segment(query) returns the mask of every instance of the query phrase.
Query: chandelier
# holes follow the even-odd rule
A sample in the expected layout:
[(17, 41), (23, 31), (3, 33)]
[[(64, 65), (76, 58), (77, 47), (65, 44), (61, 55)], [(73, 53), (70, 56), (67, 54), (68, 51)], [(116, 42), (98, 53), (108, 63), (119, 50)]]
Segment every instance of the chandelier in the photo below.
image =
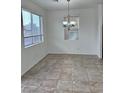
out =
[(71, 11), (69, 11), (70, 5), (69, 4), (70, 0), (67, 0), (68, 4), (68, 14), (65, 18), (64, 16), (63, 26), (66, 30), (70, 31), (72, 27), (75, 27), (76, 23), (76, 21), (74, 21), (74, 16), (70, 16), (69, 12)]

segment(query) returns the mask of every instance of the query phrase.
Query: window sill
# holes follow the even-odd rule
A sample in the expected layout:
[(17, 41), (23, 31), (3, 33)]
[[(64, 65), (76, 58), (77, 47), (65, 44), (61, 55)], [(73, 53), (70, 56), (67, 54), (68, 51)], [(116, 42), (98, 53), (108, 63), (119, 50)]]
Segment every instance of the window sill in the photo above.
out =
[(37, 45), (42, 43), (43, 42), (40, 42), (30, 45), (23, 47), (25, 48), (29, 48)]

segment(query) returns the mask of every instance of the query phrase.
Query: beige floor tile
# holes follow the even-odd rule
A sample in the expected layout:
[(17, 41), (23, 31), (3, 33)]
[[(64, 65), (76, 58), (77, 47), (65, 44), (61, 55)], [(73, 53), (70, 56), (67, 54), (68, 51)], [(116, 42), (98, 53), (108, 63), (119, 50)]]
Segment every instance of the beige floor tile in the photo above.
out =
[(103, 76), (101, 74), (97, 73), (91, 73), (89, 74), (88, 75), (89, 81), (100, 82), (104, 81), (103, 80)]
[(58, 72), (51, 72), (46, 75), (46, 79), (59, 79), (60, 77), (60, 73)]
[(76, 81), (73, 81), (73, 91), (81, 91), (85, 93), (90, 92), (90, 89), (89, 82), (83, 81), (78, 81), (80, 80)]
[(41, 61), (37, 64), (29, 71), (22, 77), (21, 87), (22, 93), (102, 93), (103, 87), (102, 89), (103, 75), (103, 64), (101, 61), (100, 62), (96, 56), (88, 55), (78, 55), (70, 54), (72, 55), (66, 54), (49, 54), (45, 59)]
[(90, 87), (92, 92), (95, 93), (102, 93), (103, 91), (103, 82), (90, 82)]
[(58, 80), (43, 80), (40, 86), (42, 88), (46, 90), (55, 90), (57, 88), (57, 84)]
[(64, 72), (62, 74), (61, 72), (60, 79), (60, 80), (64, 80), (68, 81), (72, 80), (72, 73)]
[(39, 79), (35, 79), (33, 78), (28, 80), (22, 81), (22, 85), (25, 86), (40, 86), (41, 82), (41, 80)]
[(35, 93), (35, 91), (36, 91), (38, 87), (34, 86), (26, 86), (28, 87), (24, 87), (21, 91), (23, 93)]
[(59, 80), (58, 82), (57, 89), (60, 90), (67, 90), (72, 91), (72, 86), (73, 84), (72, 83), (74, 82), (70, 81)]
[(92, 92), (88, 92), (80, 91), (73, 91), (73, 93), (90, 93)]
[(33, 92), (36, 93), (54, 93), (54, 89), (52, 90), (53, 89), (49, 90), (51, 89), (46, 90), (48, 89), (44, 89), (40, 87), (38, 88)]
[(72, 91), (66, 90), (58, 90), (54, 91), (54, 93), (74, 93)]

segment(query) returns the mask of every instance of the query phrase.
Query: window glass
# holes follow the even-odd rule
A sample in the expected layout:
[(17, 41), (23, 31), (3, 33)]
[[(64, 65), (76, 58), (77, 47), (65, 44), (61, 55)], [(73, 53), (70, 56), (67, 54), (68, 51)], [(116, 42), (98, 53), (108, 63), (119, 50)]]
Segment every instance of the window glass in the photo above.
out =
[(33, 43), (36, 43), (41, 42), (41, 36), (34, 36), (33, 39)]
[(31, 13), (23, 10), (23, 14), (22, 12), (23, 18), (23, 25), (25, 30), (31, 30)]
[(78, 40), (78, 31), (72, 31), (74, 32), (69, 32), (69, 40)]
[(41, 34), (40, 29), (40, 17), (34, 14), (32, 14), (32, 18), (33, 24), (32, 25), (33, 35), (40, 35)]
[(24, 37), (24, 42), (25, 46), (28, 46), (32, 44), (32, 37), (26, 37), (25, 39)]
[(40, 16), (27, 11), (23, 10), (22, 11), (22, 15), (23, 23), (23, 27), (24, 41), (24, 46), (26, 47), (40, 43), (41, 43), (41, 40), (43, 43), (43, 22), (42, 21), (44, 20), (40, 20), (43, 18)]

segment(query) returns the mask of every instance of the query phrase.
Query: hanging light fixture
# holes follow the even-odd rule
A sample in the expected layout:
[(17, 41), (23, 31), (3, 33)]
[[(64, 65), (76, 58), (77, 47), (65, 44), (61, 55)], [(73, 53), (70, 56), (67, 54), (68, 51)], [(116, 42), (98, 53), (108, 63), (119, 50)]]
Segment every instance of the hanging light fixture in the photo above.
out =
[(63, 27), (66, 28), (69, 32), (71, 28), (71, 27), (75, 27), (76, 23), (73, 19), (73, 16), (70, 16), (69, 12), (71, 11), (69, 11), (70, 5), (69, 4), (70, 0), (67, 0), (68, 4), (68, 14), (65, 18), (64, 16)]

